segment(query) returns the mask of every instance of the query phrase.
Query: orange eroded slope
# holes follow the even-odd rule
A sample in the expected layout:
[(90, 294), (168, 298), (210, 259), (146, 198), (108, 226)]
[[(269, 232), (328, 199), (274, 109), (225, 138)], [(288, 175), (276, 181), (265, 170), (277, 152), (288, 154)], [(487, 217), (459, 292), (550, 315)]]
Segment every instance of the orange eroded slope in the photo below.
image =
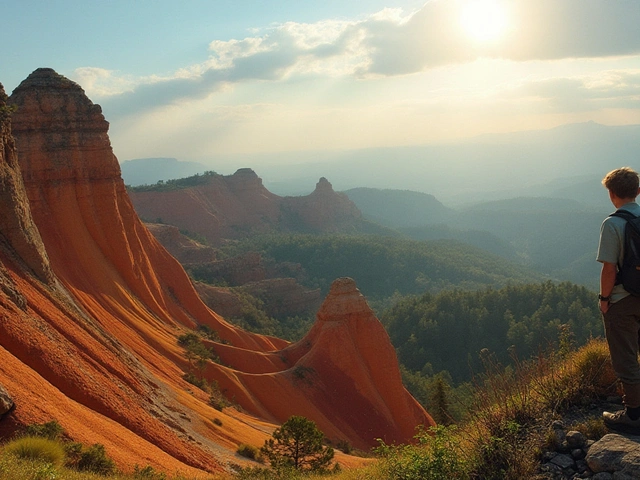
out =
[[(140, 442), (152, 443), (168, 455), (149, 455), (149, 463), (167, 470), (179, 463), (213, 471), (223, 468), (239, 442), (261, 445), (275, 424), (296, 413), (313, 419), (331, 440), (347, 440), (360, 449), (375, 445), (377, 437), (389, 442), (411, 441), (416, 425), (434, 423), (402, 386), (395, 353), (383, 328), (350, 278), (336, 281), (319, 312), (315, 326), (304, 339), (291, 346), (281, 339), (253, 334), (234, 327), (204, 305), (179, 263), (156, 241), (136, 215), (128, 197), (107, 134), (108, 126), (98, 106), (90, 102), (80, 87), (49, 69), (38, 69), (14, 91), (10, 101), (18, 105), (13, 128), (28, 202), (49, 260), (31, 259), (32, 272), (26, 271), (11, 249), (0, 250), (7, 273), (0, 272), (1, 354), (16, 360), (48, 389), (55, 389), (56, 405), (34, 407), (23, 400), (15, 411), (20, 419), (59, 415), (69, 401), (69, 414), (82, 416), (84, 428), (100, 430), (105, 443), (123, 451), (118, 460), (129, 463), (128, 434)], [(219, 413), (207, 405), (207, 395), (181, 378), (189, 368), (176, 337), (199, 323), (212, 327), (227, 344), (209, 342), (223, 364), (208, 363), (204, 374), (248, 412), (247, 416), (231, 408)], [(71, 419), (59, 419), (74, 437), (87, 437)], [(7, 383), (29, 399), (29, 386), (18, 387), (15, 374)], [(50, 262), (51, 277), (39, 265)], [(213, 424), (213, 418), (219, 418), (224, 426)], [(21, 307), (20, 294), (27, 300)]]

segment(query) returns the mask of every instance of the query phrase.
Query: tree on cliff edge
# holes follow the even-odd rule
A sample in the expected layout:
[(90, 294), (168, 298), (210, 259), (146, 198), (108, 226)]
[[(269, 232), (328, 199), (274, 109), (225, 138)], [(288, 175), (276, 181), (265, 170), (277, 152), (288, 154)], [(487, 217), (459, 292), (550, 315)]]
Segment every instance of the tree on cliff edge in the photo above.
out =
[(323, 445), (324, 434), (319, 430), (314, 422), (302, 416), (292, 416), (278, 429), (272, 434), (273, 438), (266, 441), (260, 452), (269, 459), (272, 468), (292, 467), (298, 470), (305, 470), (316, 471), (326, 469), (329, 465), (334, 456), (334, 449)]

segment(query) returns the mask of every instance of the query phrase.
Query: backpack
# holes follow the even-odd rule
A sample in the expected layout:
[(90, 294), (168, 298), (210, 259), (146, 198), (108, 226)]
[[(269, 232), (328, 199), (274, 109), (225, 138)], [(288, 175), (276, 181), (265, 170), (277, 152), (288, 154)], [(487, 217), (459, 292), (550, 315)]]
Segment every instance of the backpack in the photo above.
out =
[(616, 284), (622, 284), (625, 290), (631, 294), (636, 296), (640, 296), (640, 218), (625, 210), (618, 210), (610, 215), (625, 219), (627, 223), (624, 232), (624, 253), (622, 265), (618, 265), (618, 270), (616, 278)]

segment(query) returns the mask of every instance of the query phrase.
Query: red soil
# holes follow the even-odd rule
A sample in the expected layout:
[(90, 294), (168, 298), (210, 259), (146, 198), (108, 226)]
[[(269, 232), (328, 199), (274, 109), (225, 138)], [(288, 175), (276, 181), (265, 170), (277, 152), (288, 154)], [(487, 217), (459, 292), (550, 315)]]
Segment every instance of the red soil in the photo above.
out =
[[(253, 334), (236, 328), (204, 305), (179, 263), (155, 240), (136, 215), (126, 192), (107, 135), (107, 122), (78, 86), (49, 70), (37, 70), (14, 93), (10, 100), (20, 106), (14, 117), (14, 132), (28, 200), (54, 275), (46, 284), (27, 269), (11, 247), (0, 248), (0, 261), (8, 273), (4, 290), (0, 288), (0, 381), (15, 398), (16, 410), (0, 424), (0, 436), (22, 424), (57, 419), (73, 439), (89, 443), (101, 443), (122, 468), (148, 464), (168, 472), (223, 471), (229, 461), (242, 462), (233, 452), (239, 443), (262, 444), (276, 424), (295, 414), (313, 419), (331, 440), (347, 440), (360, 449), (374, 446), (378, 437), (388, 442), (410, 442), (417, 424), (433, 425), (433, 421), (402, 386), (395, 353), (383, 328), (350, 280), (337, 281), (318, 314), (318, 320), (305, 339), (293, 345), (279, 339)], [(248, 414), (229, 408), (220, 413), (207, 404), (207, 394), (183, 381), (182, 376), (189, 368), (176, 337), (198, 324), (210, 325), (227, 344), (212, 344), (225, 366), (208, 362), (205, 377), (218, 383)], [(16, 290), (28, 301), (24, 309), (6, 293)], [(345, 465), (361, 462), (342, 458)], [(212, 423), (216, 417), (223, 426)]]

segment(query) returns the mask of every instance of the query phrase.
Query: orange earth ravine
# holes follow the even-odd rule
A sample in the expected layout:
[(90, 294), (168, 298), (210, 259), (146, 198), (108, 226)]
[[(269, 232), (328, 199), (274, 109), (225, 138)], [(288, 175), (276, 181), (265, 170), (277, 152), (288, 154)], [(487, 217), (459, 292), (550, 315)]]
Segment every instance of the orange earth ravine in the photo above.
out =
[[(335, 281), (318, 314), (317, 321), (305, 338), (294, 344), (276, 338), (249, 333), (230, 324), (203, 304), (182, 267), (154, 238), (134, 212), (107, 135), (108, 123), (78, 85), (48, 69), (38, 69), (14, 91), (8, 102), (19, 106), (11, 121), (24, 185), (15, 179), (15, 154), (7, 120), (3, 123), (1, 177), (12, 179), (12, 200), (1, 206), (27, 226), (33, 219), (42, 241), (36, 235), (28, 241), (16, 240), (14, 224), (0, 222), (1, 228), (13, 232), (0, 250), (0, 383), (13, 395), (17, 408), (0, 422), (0, 436), (25, 424), (56, 419), (73, 439), (89, 444), (101, 442), (123, 470), (138, 464), (172, 472), (224, 471), (230, 462), (243, 463), (234, 451), (240, 442), (260, 446), (276, 426), (294, 414), (312, 418), (331, 441), (347, 440), (357, 448), (370, 448), (379, 437), (388, 442), (410, 442), (417, 425), (433, 425), (432, 419), (402, 386), (397, 360), (388, 336), (351, 279)], [(198, 324), (210, 325), (226, 343), (207, 342), (221, 359), (221, 364), (209, 363), (204, 373), (245, 411), (229, 408), (221, 412), (209, 407), (207, 395), (181, 378), (190, 367), (176, 338)], [(356, 465), (362, 461), (340, 456), (342, 465)]]

